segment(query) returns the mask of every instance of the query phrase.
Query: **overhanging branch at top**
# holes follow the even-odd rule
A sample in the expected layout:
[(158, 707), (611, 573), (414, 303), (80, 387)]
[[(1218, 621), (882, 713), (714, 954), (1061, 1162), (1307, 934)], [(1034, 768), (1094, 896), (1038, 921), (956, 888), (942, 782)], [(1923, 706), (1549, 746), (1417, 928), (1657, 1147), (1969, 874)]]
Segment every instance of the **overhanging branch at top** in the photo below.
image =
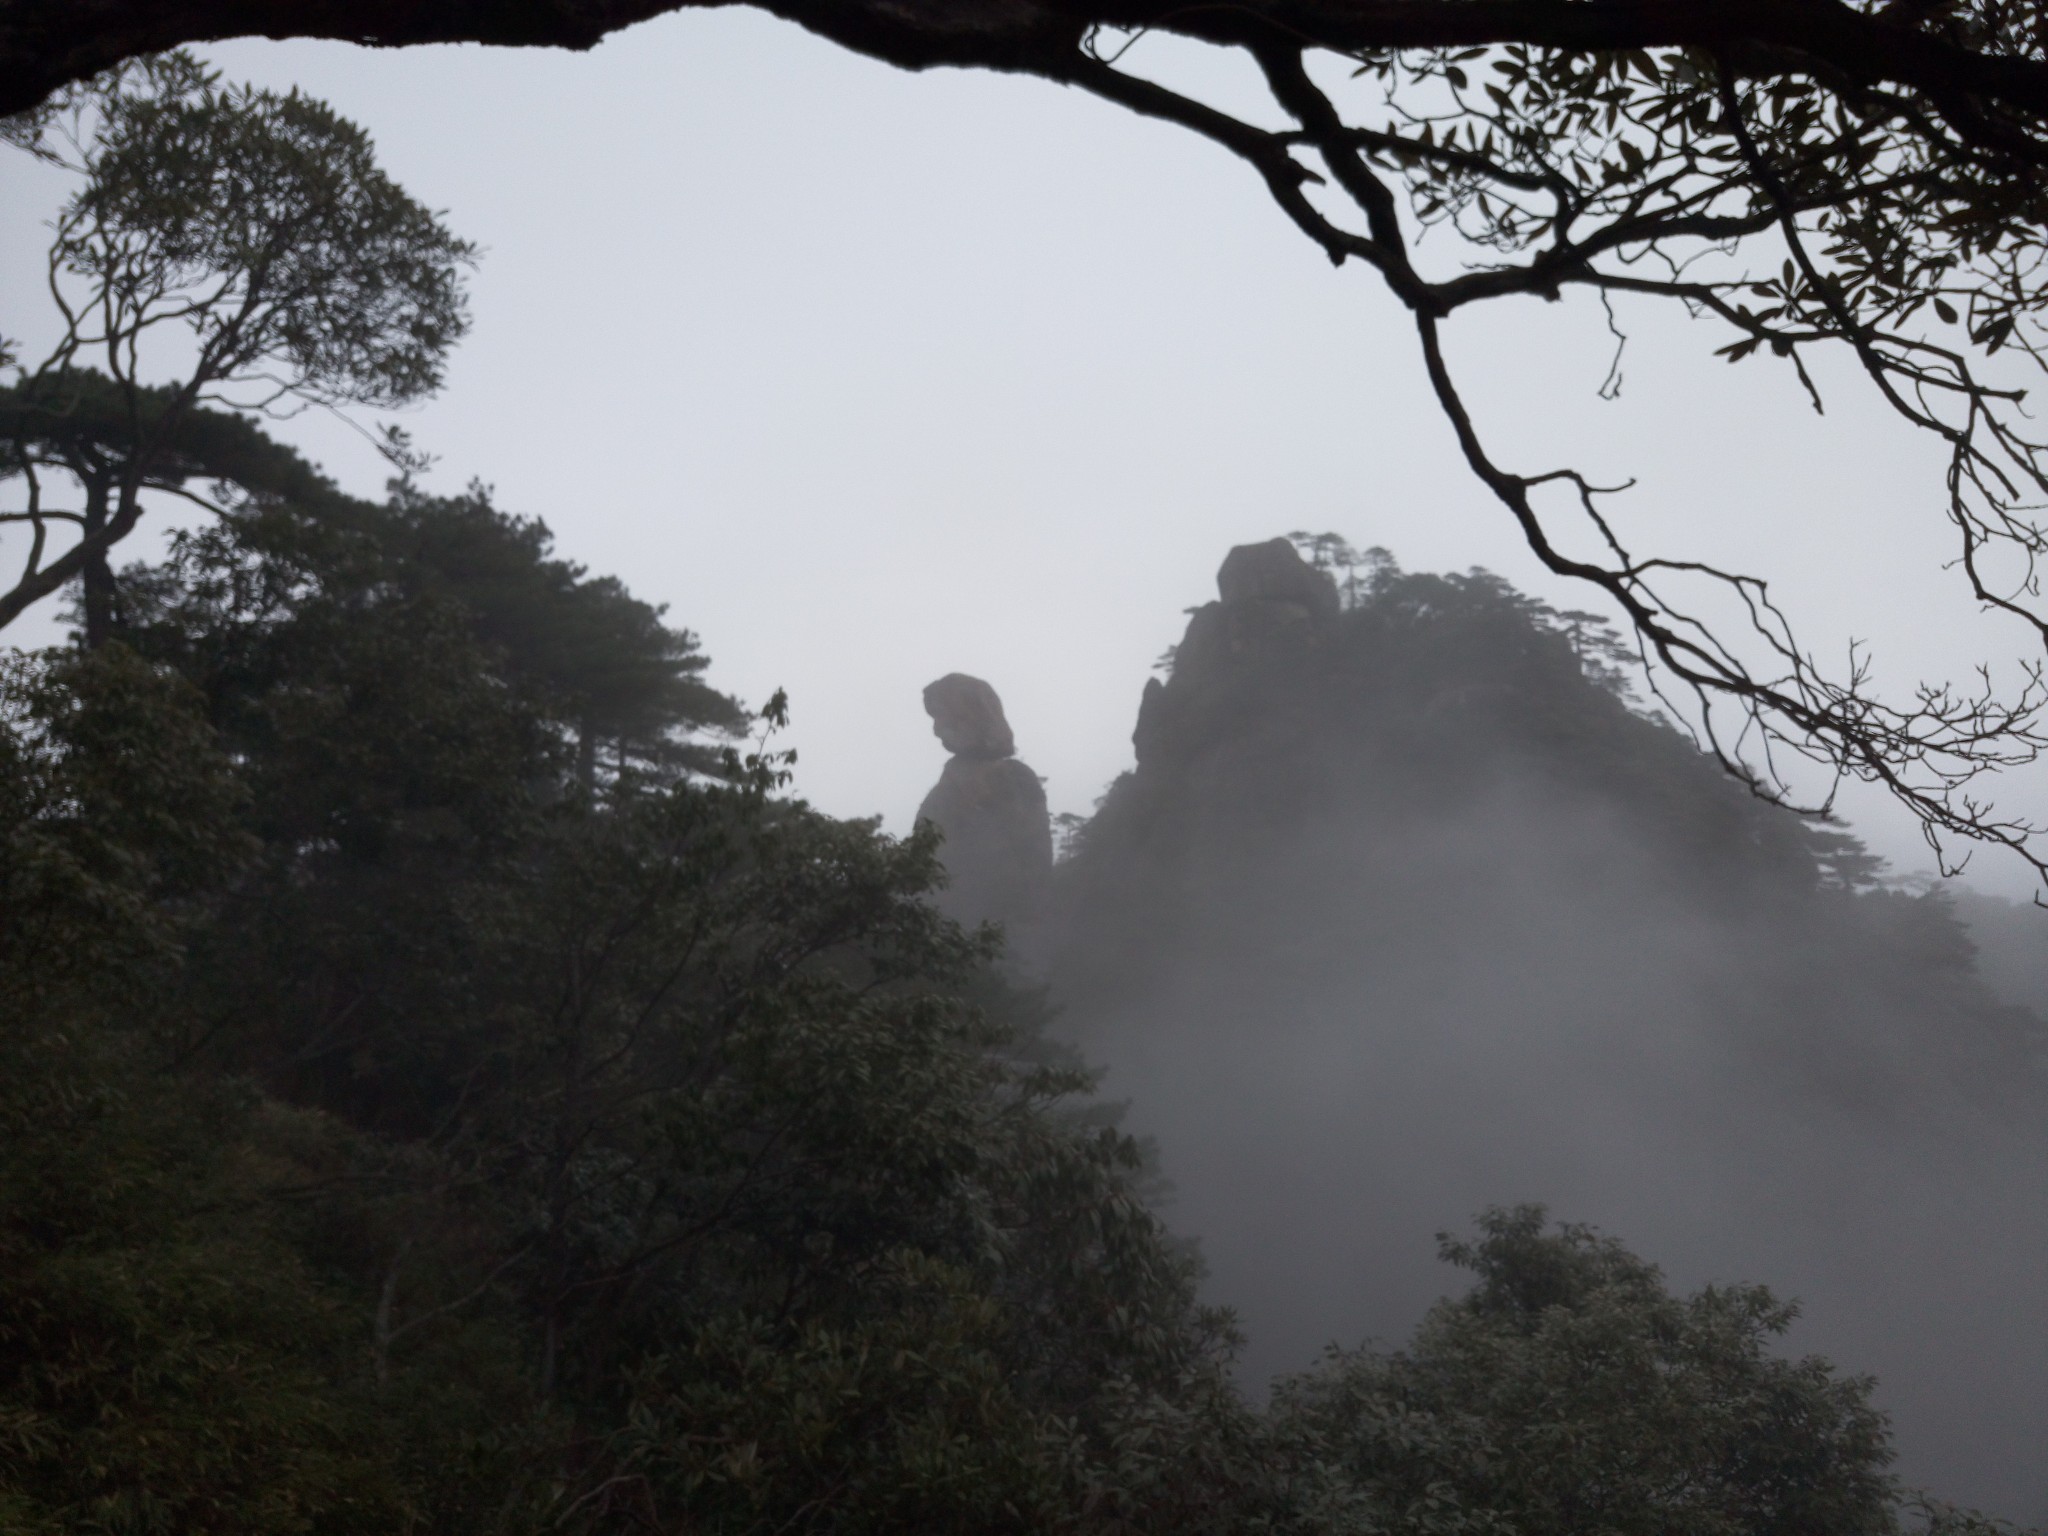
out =
[[(952, 65), (1057, 74), (1089, 27), (1139, 28), (1227, 44), (1282, 42), (1343, 52), (1517, 43), (1572, 51), (1691, 47), (1751, 57), (1761, 69), (1820, 69), (1847, 82), (1904, 86), (1978, 110), (2048, 111), (2048, 65), (2036, 58), (1983, 50), (1924, 21), (1947, 8), (1938, 0), (1894, 0), (1864, 7), (1839, 0), (1248, 0), (1191, 4), (1184, 0), (756, 0), (761, 8), (856, 50), (908, 68)], [(583, 49), (626, 27), (668, 12), (733, 4), (738, 0), (8, 0), (0, 5), (0, 115), (31, 108), (56, 90), (139, 54), (235, 37), (322, 38), (383, 47), (456, 42)]]

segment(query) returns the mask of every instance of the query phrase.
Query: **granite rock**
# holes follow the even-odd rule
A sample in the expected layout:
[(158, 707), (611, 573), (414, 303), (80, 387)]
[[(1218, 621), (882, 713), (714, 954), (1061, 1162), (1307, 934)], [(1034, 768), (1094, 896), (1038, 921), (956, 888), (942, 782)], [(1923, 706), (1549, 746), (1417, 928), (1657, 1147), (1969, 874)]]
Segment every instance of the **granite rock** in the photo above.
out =
[(1015, 751), (1014, 737), (996, 692), (986, 681), (965, 674), (951, 673), (932, 682), (923, 691), (924, 708), (934, 721), (934, 732), (949, 752), (962, 757), (986, 760), (1009, 758)]
[(934, 721), (934, 732), (951, 753), (939, 780), (920, 805), (917, 821), (933, 823), (944, 839), (940, 855), (950, 882), (937, 898), (941, 910), (966, 923), (993, 921), (1011, 925), (1030, 923), (1044, 906), (1051, 878), (1052, 844), (1046, 795), (1037, 774), (1013, 756), (1015, 744), (998, 696), (986, 681), (955, 672), (937, 680), (924, 689), (924, 705)]
[(1341, 606), (1338, 590), (1331, 575), (1306, 563), (1290, 539), (1279, 537), (1263, 542), (1232, 547), (1222, 564), (1217, 577), (1220, 600), (1227, 606), (1259, 602), (1279, 602), (1297, 605), (1316, 617), (1335, 615)]

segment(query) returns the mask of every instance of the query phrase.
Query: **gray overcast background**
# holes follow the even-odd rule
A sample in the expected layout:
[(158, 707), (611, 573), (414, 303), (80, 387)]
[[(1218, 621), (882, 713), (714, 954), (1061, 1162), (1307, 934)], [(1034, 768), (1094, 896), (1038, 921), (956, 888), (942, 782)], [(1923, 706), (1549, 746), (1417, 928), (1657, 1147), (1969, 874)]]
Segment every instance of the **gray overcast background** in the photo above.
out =
[[(394, 176), (486, 251), (472, 288), (475, 323), (439, 398), (405, 418), (447, 492), (479, 476), (509, 509), (543, 515), (566, 554), (625, 580), (703, 636), (717, 684), (753, 702), (788, 688), (803, 792), (830, 812), (879, 815), (900, 832), (943, 761), (918, 700), (933, 675), (968, 670), (995, 683), (1056, 810), (1084, 811), (1123, 766), (1142, 681), (1231, 544), (1304, 527), (1389, 546), (1409, 568), (1486, 566), (1567, 607), (1588, 597), (1540, 577), (1507, 520), (1470, 479), (1431, 403), (1402, 314), (1362, 270), (1335, 271), (1286, 223), (1249, 170), (1190, 135), (1037, 81), (950, 72), (908, 76), (745, 10), (678, 15), (628, 31), (590, 54), (241, 43), (209, 50), (229, 78), (304, 88), (370, 128)], [(1641, 481), (1618, 515), (1639, 542), (1760, 570), (1824, 656), (1855, 635), (1874, 642), (1881, 676), (1903, 692), (1920, 674), (1963, 676), (1980, 655), (2011, 660), (2024, 637), (1974, 615), (1945, 559), (1938, 461), (1881, 415), (1853, 378), (1823, 372), (1831, 413), (1816, 419), (1783, 367), (1713, 360), (1714, 331), (1621, 311), (1634, 336), (1619, 404), (1596, 399), (1611, 347), (1595, 305), (1565, 302), (1460, 319), (1452, 334), (1469, 396), (1501, 458), (1525, 470), (1574, 460), (1598, 477)], [(39, 258), (66, 179), (9, 153), (0, 157), (0, 332), (47, 340)], [(386, 471), (361, 438), (330, 418), (307, 415), (280, 428), (354, 492), (374, 493)], [(1860, 830), (1904, 871), (1930, 863), (1904, 816), (1853, 792), (1842, 802)], [(1145, 45), (1130, 60), (1233, 95), (1241, 85), (1219, 66)], [(1982, 856), (1970, 874), (1983, 889), (2023, 893), (2024, 871)], [(2014, 805), (2048, 808), (2040, 777), (2003, 791)], [(47, 619), (7, 636), (30, 643), (54, 633)]]

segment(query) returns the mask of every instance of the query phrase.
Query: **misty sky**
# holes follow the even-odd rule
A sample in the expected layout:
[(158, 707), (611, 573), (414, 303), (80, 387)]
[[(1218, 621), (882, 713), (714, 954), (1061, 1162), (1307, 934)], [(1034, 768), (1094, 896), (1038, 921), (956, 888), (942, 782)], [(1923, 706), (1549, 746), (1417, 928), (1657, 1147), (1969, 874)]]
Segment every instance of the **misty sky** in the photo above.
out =
[[(240, 42), (209, 51), (232, 79), (305, 87), (372, 130), (387, 168), (486, 252), (472, 289), (476, 328), (455, 357), (445, 392), (405, 421), (438, 462), (430, 489), (488, 480), (506, 508), (545, 516), (565, 553), (625, 580), (703, 636), (719, 684), (752, 701), (789, 689), (803, 790), (827, 811), (907, 821), (944, 759), (918, 704), (926, 680), (959, 669), (993, 681), (1056, 810), (1084, 810), (1130, 758), (1129, 735), (1142, 682), (1231, 544), (1304, 527), (1389, 546), (1412, 569), (1485, 565), (1568, 607), (1588, 598), (1540, 578), (1506, 519), (1470, 479), (1432, 406), (1400, 311), (1360, 269), (1337, 272), (1281, 218), (1252, 173), (1194, 136), (1037, 81), (958, 73), (904, 75), (747, 10), (678, 15), (632, 29), (588, 55)], [(1598, 478), (1642, 483), (1617, 514), (1640, 541), (1761, 571), (1825, 658), (1862, 636), (1895, 686), (2016, 654), (2024, 637), (1974, 616), (1946, 559), (1937, 459), (1894, 427), (1841, 369), (1821, 370), (1830, 415), (1816, 419), (1787, 370), (1762, 360), (1731, 369), (1708, 355), (1726, 336), (1621, 309), (1632, 339), (1620, 403), (1595, 398), (1612, 348), (1596, 304), (1565, 302), (1460, 319), (1450, 333), (1470, 398), (1501, 459), (1526, 471), (1575, 460)], [(0, 332), (46, 341), (40, 255), (64, 177), (0, 154)], [(357, 493), (375, 493), (385, 467), (350, 428), (316, 414), (278, 428)], [(1844, 798), (1861, 832), (1905, 870), (1928, 865), (1906, 820), (1865, 793)], [(1130, 59), (1231, 96), (1243, 83), (1203, 59), (1148, 43)], [(2026, 888), (2019, 867), (1979, 859), (1972, 883), (2013, 894)], [(2005, 796), (2048, 813), (2040, 779)]]

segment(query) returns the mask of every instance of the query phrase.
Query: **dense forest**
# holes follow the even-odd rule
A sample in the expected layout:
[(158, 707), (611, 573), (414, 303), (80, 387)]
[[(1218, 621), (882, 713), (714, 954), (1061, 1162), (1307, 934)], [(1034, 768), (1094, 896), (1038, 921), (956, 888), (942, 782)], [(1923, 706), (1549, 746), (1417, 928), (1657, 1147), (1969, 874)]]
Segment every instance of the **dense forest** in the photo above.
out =
[[(1303, 1536), (1962, 1532), (1996, 1525), (1912, 1491), (1866, 1358), (1808, 1354), (1742, 1243), (1685, 1285), (1592, 1225), (1604, 1191), (1533, 1153), (1494, 1191), (1412, 1177), (1441, 1161), (1491, 1180), (1498, 1150), (1540, 1148), (1517, 1109), (1604, 1129), (1615, 1164), (1784, 1172), (1786, 1227), (1829, 1205), (1814, 1149), (1925, 1175), (1922, 1203), (1955, 1206), (1958, 1164), (2023, 1195), (2039, 1154), (2040, 1023), (1989, 994), (1946, 907), (1888, 889), (1854, 841), (1746, 799), (1682, 738), (1629, 702), (1599, 629), (1479, 577), (1412, 577), (1325, 540), (1251, 553), (1145, 698), (1136, 772), (1113, 789), (1014, 933), (950, 916), (940, 829), (899, 837), (815, 811), (798, 795), (780, 695), (750, 708), (718, 691), (696, 637), (477, 487), (437, 497), (400, 433), (385, 498), (350, 496), (243, 410), (390, 405), (430, 393), (465, 322), (458, 272), (474, 253), (376, 170), (366, 135), (305, 96), (234, 90), (175, 54), (6, 127), (7, 140), (80, 173), (52, 252), (62, 339), (0, 391), (0, 474), (22, 563), (0, 623), (49, 598), (72, 603), (69, 643), (7, 654), (0, 679), (0, 1532), (277, 1533), (1279, 1532)], [(1463, 1276), (1387, 1345), (1352, 1233), (1381, 1191), (1428, 1199), (1428, 1222), (1374, 1226), (1411, 1266), (1437, 1257)], [(1356, 1290), (1355, 1307), (1304, 1347), (1270, 1323), (1303, 1272)], [(1322, 1182), (1247, 1157), (1245, 1134), (1312, 1142), (1331, 1110), (1382, 1138), (1322, 1141)], [(1978, 1385), (1986, 1361), (1927, 1309), (1923, 1373)], [(144, 514), (179, 499), (201, 511), (152, 561), (116, 558)], [(1376, 1078), (1293, 1050), (1304, 1031), (1384, 1052)], [(2008, 1266), (2019, 1239), (1965, 1201), (1949, 1229)], [(1693, 1188), (1645, 1231), (1724, 1238)], [(1092, 1062), (1141, 1082), (1147, 1055), (1178, 1064), (1129, 1105), (1104, 1096)], [(143, 376), (159, 326), (192, 342), (170, 382)], [(2002, 1293), (1936, 1290), (1996, 1331)], [(1227, 1310), (1254, 1242), (1274, 1283)], [(1243, 1226), (1246, 1200), (1326, 1224)], [(1311, 1094), (1274, 1098), (1271, 1065), (1305, 1069)], [(1738, 1230), (1759, 1210), (1745, 1185), (1722, 1202)]]

